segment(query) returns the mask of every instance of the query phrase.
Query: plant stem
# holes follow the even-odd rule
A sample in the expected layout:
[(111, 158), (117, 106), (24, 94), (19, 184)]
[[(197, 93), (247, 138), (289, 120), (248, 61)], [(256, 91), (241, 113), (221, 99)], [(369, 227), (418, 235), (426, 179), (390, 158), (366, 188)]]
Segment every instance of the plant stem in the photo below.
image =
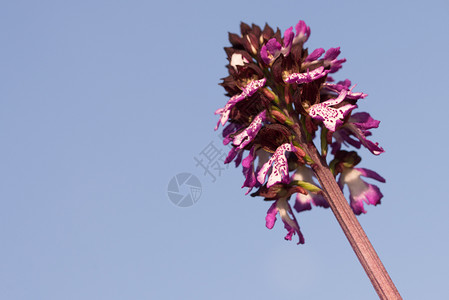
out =
[(314, 162), (312, 167), (321, 185), (324, 195), (349, 242), (361, 264), (369, 278), (380, 299), (402, 299), (399, 293), (373, 247), (344, 196), (325, 160), (318, 152), (315, 146), (311, 143), (306, 142), (299, 126), (295, 126), (295, 130), (297, 135), (301, 141), (300, 142), (307, 154), (311, 157)]

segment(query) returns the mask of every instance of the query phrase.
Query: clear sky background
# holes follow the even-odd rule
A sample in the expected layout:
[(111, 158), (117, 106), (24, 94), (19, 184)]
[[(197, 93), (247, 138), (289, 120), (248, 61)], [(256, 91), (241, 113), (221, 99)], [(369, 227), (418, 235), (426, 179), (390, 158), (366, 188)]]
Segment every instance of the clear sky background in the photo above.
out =
[[(223, 171), (214, 183), (193, 160), (211, 142), (218, 146), (220, 141), (213, 129), (217, 121), (214, 111), (225, 104), (224, 90), (216, 84), (226, 75), (224, 46), (228, 46), (227, 31), (239, 32), (239, 21), (281, 28), (282, 32), (303, 18), (313, 31), (307, 44), (310, 49), (340, 46), (347, 61), (334, 78), (340, 80), (348, 78), (369, 96), (359, 103), (360, 111), (367, 111), (382, 123), (372, 137), (387, 151), (376, 158), (364, 149), (360, 166), (377, 171), (387, 179), (387, 184), (378, 184), (384, 195), (381, 206), (367, 208), (368, 212), (359, 219), (404, 299), (442, 299), (447, 296), (449, 260), (448, 133), (449, 5), (447, 1), (196, 1), (2, 1), (0, 10), (0, 299), (378, 299), (376, 294), (330, 210), (317, 208), (297, 215), (306, 242), (305, 246), (284, 240), (285, 231), (279, 220), (273, 230), (265, 229), (265, 216), (270, 203), (244, 195), (242, 170), (232, 167)], [(172, 177), (181, 172), (193, 173), (202, 183), (202, 195), (195, 205), (185, 208), (176, 207), (167, 197), (167, 186)]]

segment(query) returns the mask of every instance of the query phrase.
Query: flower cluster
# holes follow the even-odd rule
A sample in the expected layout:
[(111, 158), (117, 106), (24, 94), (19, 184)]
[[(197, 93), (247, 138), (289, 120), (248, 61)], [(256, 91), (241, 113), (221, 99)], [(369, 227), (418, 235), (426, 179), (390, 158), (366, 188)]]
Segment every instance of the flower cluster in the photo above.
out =
[[(355, 167), (361, 160), (355, 151), (342, 151), (342, 146), (359, 149), (362, 145), (375, 155), (385, 152), (380, 146), (367, 138), (371, 135), (370, 129), (377, 128), (380, 123), (365, 112), (352, 113), (357, 107), (357, 101), (366, 97), (364, 93), (356, 92), (348, 79), (335, 83), (330, 75), (338, 71), (346, 60), (338, 58), (340, 51), (339, 47), (326, 50), (319, 48), (310, 52), (304, 45), (309, 38), (311, 31), (304, 21), (299, 21), (295, 28), (289, 27), (282, 36), (278, 28), (275, 32), (268, 24), (262, 29), (256, 25), (241, 24), (241, 35), (230, 33), (229, 40), (232, 46), (224, 48), (229, 62), (227, 67), (229, 74), (221, 83), (230, 99), (224, 106), (214, 113), (220, 116), (215, 131), (220, 125), (225, 126), (223, 130), (224, 144), (231, 143), (233, 147), (226, 158), (225, 163), (235, 162), (236, 166), (242, 165), (245, 178), (242, 188), (247, 188), (247, 194), (254, 189), (252, 196), (261, 196), (272, 202), (266, 217), (266, 226), (271, 229), (274, 225), (278, 213), (288, 233), (284, 239), (291, 240), (293, 235), (298, 234), (300, 244), (305, 242), (289, 199), (295, 194), (293, 208), (298, 212), (309, 210), (314, 206), (329, 207), (319, 185), (314, 179), (313, 162), (307, 152), (317, 136), (320, 141), (321, 156), (329, 160), (329, 165), (340, 187), (348, 186), (350, 205), (355, 214), (365, 213), (364, 204), (379, 205), (382, 195), (378, 187), (361, 180), (362, 176), (385, 182), (381, 176), (370, 170)], [(328, 145), (333, 156), (329, 158)]]

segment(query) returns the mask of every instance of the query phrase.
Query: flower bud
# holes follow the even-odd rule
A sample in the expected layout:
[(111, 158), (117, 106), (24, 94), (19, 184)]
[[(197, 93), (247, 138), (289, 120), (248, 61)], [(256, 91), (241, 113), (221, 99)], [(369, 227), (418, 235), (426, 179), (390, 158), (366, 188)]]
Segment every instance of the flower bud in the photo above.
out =
[(245, 35), (242, 40), (244, 46), (246, 50), (256, 56), (259, 50), (259, 42), (257, 38), (253, 33), (248, 33), (250, 34)]

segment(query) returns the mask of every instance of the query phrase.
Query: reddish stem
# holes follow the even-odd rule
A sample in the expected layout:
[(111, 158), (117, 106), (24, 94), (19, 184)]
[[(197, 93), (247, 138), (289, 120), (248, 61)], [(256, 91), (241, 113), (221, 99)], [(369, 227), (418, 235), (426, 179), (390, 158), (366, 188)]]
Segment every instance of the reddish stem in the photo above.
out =
[(356, 255), (369, 278), (380, 299), (402, 299), (399, 293), (360, 224), (354, 214), (337, 183), (324, 158), (319, 153), (314, 144), (306, 143), (303, 139), (304, 135), (302, 134), (299, 126), (295, 126), (295, 130), (298, 137), (302, 139), (301, 144), (306, 152), (314, 162), (312, 167), (321, 185), (325, 197)]

